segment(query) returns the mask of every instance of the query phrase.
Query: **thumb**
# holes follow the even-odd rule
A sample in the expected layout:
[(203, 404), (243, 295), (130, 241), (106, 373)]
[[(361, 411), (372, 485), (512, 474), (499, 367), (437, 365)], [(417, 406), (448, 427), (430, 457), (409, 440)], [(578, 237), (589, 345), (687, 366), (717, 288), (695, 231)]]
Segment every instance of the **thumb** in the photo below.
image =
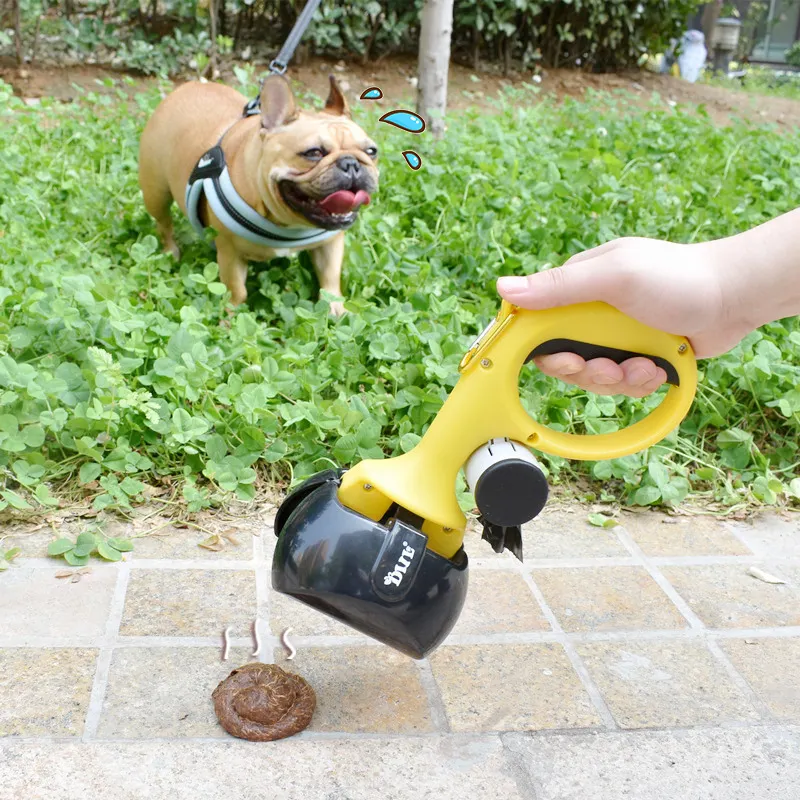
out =
[(612, 275), (613, 270), (598, 268), (597, 259), (581, 261), (522, 277), (512, 276), (498, 278), (497, 289), (502, 298), (513, 304), (524, 308), (537, 310), (598, 300), (606, 300), (610, 286), (616, 276)]

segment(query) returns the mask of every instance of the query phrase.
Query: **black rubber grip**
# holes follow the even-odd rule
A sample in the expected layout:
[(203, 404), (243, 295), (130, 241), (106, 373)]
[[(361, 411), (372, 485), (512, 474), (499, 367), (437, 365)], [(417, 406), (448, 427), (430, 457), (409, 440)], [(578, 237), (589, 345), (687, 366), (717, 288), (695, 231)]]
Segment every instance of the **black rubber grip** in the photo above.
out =
[(575, 353), (587, 361), (596, 358), (607, 358), (619, 364), (629, 359), (637, 357), (647, 358), (665, 370), (668, 384), (680, 386), (680, 379), (676, 368), (664, 358), (637, 352), (606, 347), (568, 339), (554, 339), (543, 343), (533, 350), (526, 359), (525, 364), (537, 357), (565, 352)]

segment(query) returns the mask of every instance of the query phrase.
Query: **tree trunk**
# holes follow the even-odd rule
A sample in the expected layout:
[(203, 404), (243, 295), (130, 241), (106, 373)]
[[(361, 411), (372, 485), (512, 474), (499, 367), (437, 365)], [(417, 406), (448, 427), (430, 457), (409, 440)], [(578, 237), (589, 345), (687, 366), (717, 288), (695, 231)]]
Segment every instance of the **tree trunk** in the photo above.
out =
[(246, 12), (246, 9), (239, 9), (236, 13), (236, 20), (234, 33), (233, 37), (234, 41), (234, 50), (238, 50), (240, 43), (240, 37), (243, 17)]
[(378, 31), (383, 18), (383, 14), (381, 11), (372, 22), (371, 32), (361, 59), (361, 67), (365, 66), (370, 62), (371, 51)]
[(705, 38), (705, 43), (710, 55), (713, 47), (713, 36), (716, 23), (720, 16), (722, 7), (722, 0), (717, 0), (707, 4), (702, 17), (702, 28)]
[(209, 7), (210, 29), (211, 42), (209, 54), (209, 61), (207, 70), (210, 74), (213, 81), (218, 71), (217, 48), (217, 23), (218, 5), (217, 0), (209, 0)]
[(34, 64), (37, 54), (42, 17), (41, 13), (37, 18), (34, 34), (33, 42), (31, 50), (30, 63), (32, 65)]
[(417, 113), (425, 119), (428, 128), (436, 139), (443, 135), (445, 126), (444, 119), (446, 110), (453, 13), (453, 0), (425, 0), (421, 16), (421, 22), (418, 63), (418, 88)]
[(22, 13), (21, 8), (21, 0), (15, 0), (14, 9), (15, 48), (16, 58), (18, 65), (22, 65), (23, 61), (23, 42), (21, 17)]

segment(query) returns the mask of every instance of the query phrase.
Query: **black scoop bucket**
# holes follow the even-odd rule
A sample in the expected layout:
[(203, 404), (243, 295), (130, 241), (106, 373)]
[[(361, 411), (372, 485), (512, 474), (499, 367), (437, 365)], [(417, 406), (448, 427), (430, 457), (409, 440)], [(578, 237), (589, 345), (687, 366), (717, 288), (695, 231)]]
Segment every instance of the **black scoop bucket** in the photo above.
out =
[(468, 580), (468, 559), (463, 547), (450, 560), (427, 548), (427, 536), (414, 527), (398, 519), (387, 520), (385, 526), (343, 506), (336, 495), (342, 472), (330, 470), (314, 476), (299, 486), (286, 498), (276, 516), (275, 533), (278, 538), (273, 560), (272, 579), (273, 588), (415, 659), (423, 659), (445, 640), (459, 617), (466, 597)]

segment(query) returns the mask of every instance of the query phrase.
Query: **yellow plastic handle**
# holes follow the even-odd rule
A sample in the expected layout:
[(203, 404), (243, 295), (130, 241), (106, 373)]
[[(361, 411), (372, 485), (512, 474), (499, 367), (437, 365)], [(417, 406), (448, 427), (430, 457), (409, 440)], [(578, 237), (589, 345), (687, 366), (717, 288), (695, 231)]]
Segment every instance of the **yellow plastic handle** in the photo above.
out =
[[(454, 495), (457, 473), (476, 450), (491, 439), (506, 437), (526, 444), (532, 449), (575, 460), (601, 460), (615, 458), (641, 451), (663, 439), (683, 420), (693, 401), (697, 384), (697, 365), (689, 340), (645, 326), (604, 303), (589, 303), (539, 311), (523, 310), (504, 302), (497, 316), (474, 343), (461, 362), (461, 378), (421, 440), (411, 452), (389, 460), (361, 462), (344, 474), (338, 497), (346, 505), (378, 521), (394, 503), (421, 517), (432, 549), (448, 557), (455, 553), (462, 540), (465, 520)], [(620, 361), (638, 354), (655, 360), (665, 368), (671, 385), (660, 405), (644, 419), (623, 430), (608, 434), (584, 435), (555, 431), (533, 420), (523, 408), (519, 396), (519, 374), (526, 361), (535, 354), (573, 350), (589, 358), (606, 355)]]
[[(643, 450), (664, 438), (682, 421), (694, 400), (697, 383), (696, 361), (688, 340), (644, 325), (604, 303), (595, 302), (539, 311), (523, 310), (504, 302), (498, 315), (470, 349), (461, 363), (462, 376), (451, 397), (463, 386), (470, 398), (461, 398), (459, 410), (469, 408), (468, 415), (491, 415), (503, 419), (504, 434), (543, 452), (577, 460), (601, 460), (619, 457)], [(564, 351), (578, 352), (588, 358), (603, 356), (619, 361), (639, 355), (653, 359), (664, 368), (672, 385), (663, 401), (648, 417), (625, 429), (610, 434), (590, 435), (572, 434), (554, 431), (532, 420), (520, 403), (518, 386), (520, 370), (529, 356)]]

